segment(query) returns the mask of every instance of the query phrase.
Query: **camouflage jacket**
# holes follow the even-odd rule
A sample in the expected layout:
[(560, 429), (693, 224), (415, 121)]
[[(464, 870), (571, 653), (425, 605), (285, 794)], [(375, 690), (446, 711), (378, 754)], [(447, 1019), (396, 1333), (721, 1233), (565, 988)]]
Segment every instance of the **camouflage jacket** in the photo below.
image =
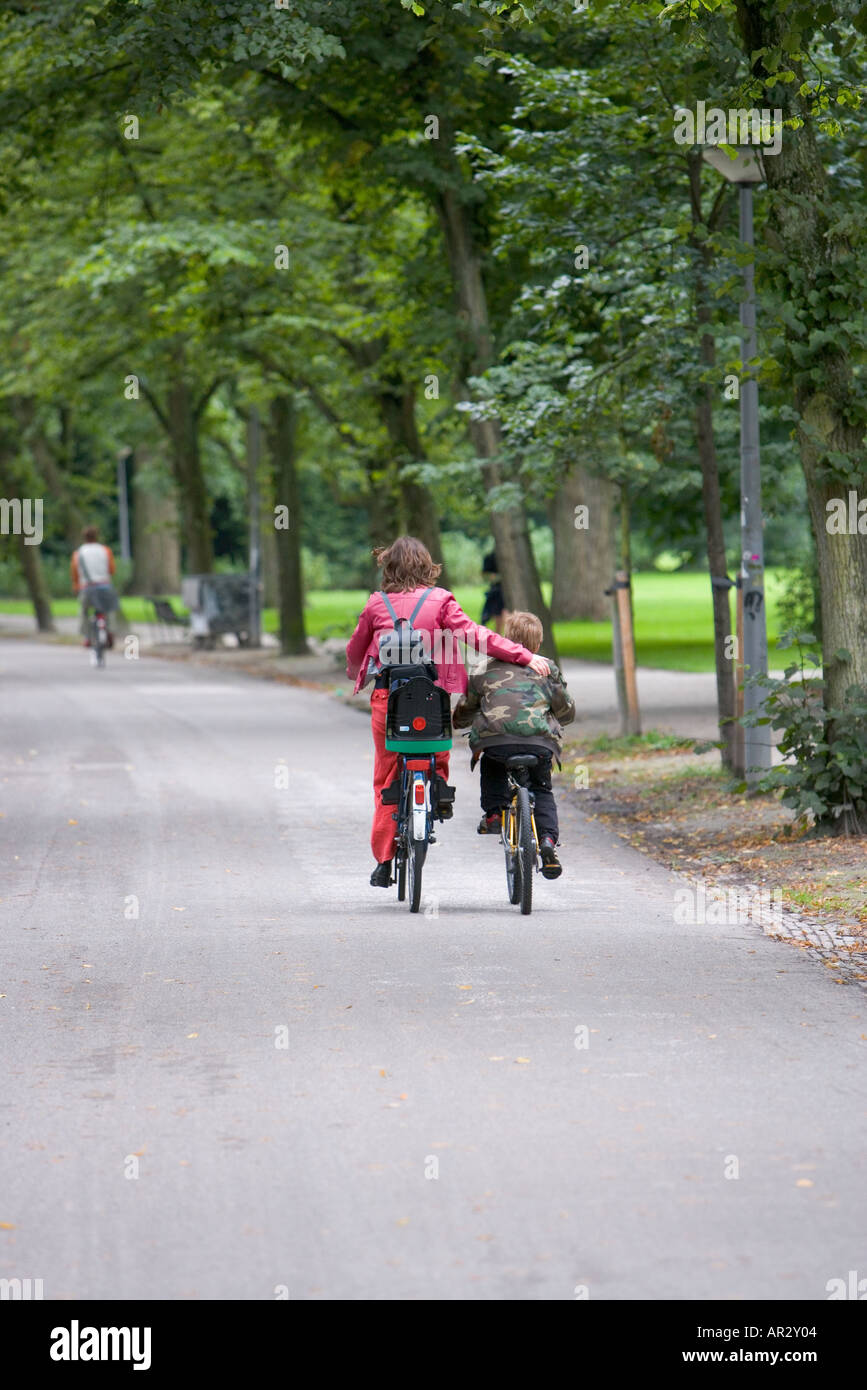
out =
[(513, 742), (540, 745), (559, 755), (562, 744), (561, 724), (571, 722), (575, 716), (575, 705), (566, 688), (565, 682), (557, 667), (552, 664), (549, 677), (541, 678), (525, 667), (499, 660), (488, 661), (484, 670), (470, 675), (467, 692), (453, 710), (452, 721), (455, 728), (470, 728), (469, 743), (475, 754), (486, 748)]

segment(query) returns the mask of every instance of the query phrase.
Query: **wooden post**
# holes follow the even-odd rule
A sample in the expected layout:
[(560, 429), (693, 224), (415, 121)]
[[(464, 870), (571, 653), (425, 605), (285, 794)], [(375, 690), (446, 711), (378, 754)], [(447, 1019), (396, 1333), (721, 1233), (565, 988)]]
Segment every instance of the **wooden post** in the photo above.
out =
[(628, 573), (624, 570), (619, 570), (615, 577), (615, 597), (619, 613), (619, 623), (625, 692), (626, 718), (626, 734), (640, 734), (641, 726), (636, 677), (636, 664), (631, 602), (631, 583)]
[[(744, 653), (743, 644), (744, 640), (743, 575), (739, 573), (736, 580), (736, 644), (735, 681), (735, 711), (736, 721), (744, 714)], [(734, 746), (735, 771), (741, 776), (745, 776), (745, 730), (742, 724), (736, 722)]]
[(623, 661), (623, 648), (620, 624), (620, 610), (616, 580), (609, 589), (605, 590), (605, 594), (611, 597), (612, 609), (612, 650), (616, 689), (620, 719), (620, 734), (625, 735), (628, 731), (628, 707), (625, 676)]

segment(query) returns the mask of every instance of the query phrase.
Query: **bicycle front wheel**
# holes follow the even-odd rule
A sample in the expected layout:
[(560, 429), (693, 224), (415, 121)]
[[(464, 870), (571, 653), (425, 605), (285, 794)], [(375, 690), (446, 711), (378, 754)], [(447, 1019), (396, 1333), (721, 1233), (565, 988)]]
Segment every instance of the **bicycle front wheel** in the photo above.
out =
[(518, 842), (517, 859), (520, 909), (522, 915), (530, 915), (532, 908), (533, 875), (536, 857), (532, 825), (529, 792), (526, 787), (519, 787), (517, 795), (518, 801)]
[(410, 840), (408, 845), (407, 860), (407, 871), (410, 909), (411, 913), (417, 913), (420, 908), (422, 884), (422, 872), (427, 850), (427, 841)]

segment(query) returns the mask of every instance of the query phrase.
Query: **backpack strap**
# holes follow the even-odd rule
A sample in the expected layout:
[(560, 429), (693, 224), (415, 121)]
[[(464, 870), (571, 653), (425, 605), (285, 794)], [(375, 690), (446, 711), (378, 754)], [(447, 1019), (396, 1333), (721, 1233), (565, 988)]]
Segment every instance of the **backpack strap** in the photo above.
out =
[(432, 591), (432, 587), (428, 587), (424, 591), (417, 603), (409, 619), (410, 628), (412, 629), (415, 620), (428, 596)]
[(399, 620), (391, 603), (385, 591), (379, 591), (380, 595), (383, 599), (390, 615), (395, 625), (399, 622)]
[[(410, 629), (412, 630), (414, 622), (417, 616), (428, 596), (432, 591), (432, 587), (428, 587), (423, 592), (408, 620)], [(386, 605), (388, 611), (395, 625), (402, 621), (408, 621), (405, 619), (399, 619), (385, 591), (379, 591), (380, 595), (383, 599)]]
[(85, 565), (79, 549), (76, 553), (77, 557), (77, 562), (80, 573), (82, 574), (86, 585), (90, 585), (91, 583), (90, 576)]

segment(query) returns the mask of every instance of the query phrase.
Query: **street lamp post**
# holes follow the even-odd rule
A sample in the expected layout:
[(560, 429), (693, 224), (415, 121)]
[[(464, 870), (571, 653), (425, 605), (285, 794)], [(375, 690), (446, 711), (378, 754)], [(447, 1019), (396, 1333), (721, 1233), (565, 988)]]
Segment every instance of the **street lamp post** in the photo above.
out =
[(127, 468), (129, 459), (134, 451), (128, 446), (124, 446), (117, 454), (118, 527), (121, 559), (130, 560), (132, 553), (131, 549), (129, 511), (128, 480)]
[(261, 647), (261, 537), (259, 471), (261, 436), (261, 429), (258, 408), (254, 405), (250, 405), (247, 426), (248, 505), (249, 519), (249, 629), (248, 642), (251, 647)]
[[(740, 308), (742, 372), (740, 387), (741, 578), (743, 611), (743, 664), (748, 675), (766, 675), (768, 667), (758, 409), (758, 383), (750, 364), (757, 355), (756, 312), (753, 257), (749, 257), (743, 267), (743, 296)], [(753, 250), (753, 187), (765, 180), (760, 148), (742, 145), (734, 158), (719, 147), (705, 148), (702, 158), (739, 189), (739, 234), (741, 243)], [(769, 726), (763, 725), (744, 728), (744, 770), (748, 784), (754, 785), (771, 763), (771, 743)], [(745, 715), (762, 705), (761, 691), (746, 685), (742, 696)]]

